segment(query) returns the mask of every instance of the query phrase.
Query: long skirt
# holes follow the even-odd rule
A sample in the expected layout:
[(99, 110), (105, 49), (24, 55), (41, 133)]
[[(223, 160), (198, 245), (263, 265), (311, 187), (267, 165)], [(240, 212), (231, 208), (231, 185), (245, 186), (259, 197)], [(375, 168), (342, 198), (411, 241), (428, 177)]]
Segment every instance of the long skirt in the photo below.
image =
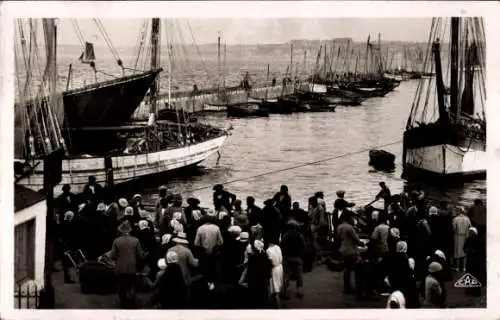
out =
[(455, 259), (460, 258), (464, 258), (466, 255), (464, 249), (464, 245), (468, 235), (456, 234), (454, 236), (454, 257)]
[(270, 292), (271, 294), (278, 293), (282, 292), (283, 284), (283, 278), (284, 276), (282, 263), (278, 265), (273, 267), (271, 271), (270, 286)]

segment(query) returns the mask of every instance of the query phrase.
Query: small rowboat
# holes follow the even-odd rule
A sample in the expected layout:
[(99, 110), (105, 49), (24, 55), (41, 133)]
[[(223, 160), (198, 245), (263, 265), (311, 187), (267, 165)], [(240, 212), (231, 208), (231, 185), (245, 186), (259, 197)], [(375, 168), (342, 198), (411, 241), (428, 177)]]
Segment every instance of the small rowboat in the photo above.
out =
[(369, 165), (370, 165), (376, 168), (393, 168), (395, 165), (395, 155), (384, 150), (381, 150), (373, 149), (369, 151), (369, 159), (370, 157)]

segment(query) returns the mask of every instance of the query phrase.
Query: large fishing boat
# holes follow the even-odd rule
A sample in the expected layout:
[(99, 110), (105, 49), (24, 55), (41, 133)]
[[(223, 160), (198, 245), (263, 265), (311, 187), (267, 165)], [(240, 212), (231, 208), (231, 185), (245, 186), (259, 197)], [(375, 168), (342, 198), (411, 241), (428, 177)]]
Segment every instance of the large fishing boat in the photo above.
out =
[[(484, 177), (486, 173), (486, 120), (484, 108), (486, 96), (485, 83), (485, 36), (482, 18), (461, 18), (453, 17), (451, 21), (451, 25), (442, 19), (435, 18), (432, 23), (429, 48), (424, 64), (424, 72), (435, 72), (436, 77), (420, 79), (404, 134), (403, 151), (404, 175), (410, 180), (415, 172), (443, 178), (465, 178)], [(444, 34), (450, 34), (451, 39), (448, 52), (443, 55), (442, 44), (438, 38)], [(442, 65), (450, 65), (449, 73), (443, 71)], [(438, 102), (432, 105), (433, 100)], [(449, 74), (449, 79), (444, 78)]]
[[(62, 165), (62, 184), (71, 184), (75, 192), (82, 191), (90, 175), (95, 176), (98, 183), (124, 184), (154, 174), (162, 173), (197, 165), (211, 155), (218, 152), (228, 137), (228, 132), (209, 125), (163, 121), (157, 121), (156, 103), (158, 87), (157, 75), (163, 70), (158, 67), (160, 62), (160, 19), (153, 18), (150, 41), (151, 53), (151, 70), (146, 72), (106, 82), (98, 82), (94, 85), (61, 93), (57, 89), (57, 64), (56, 60), (57, 40), (55, 19), (42, 19), (45, 37), (46, 61), (45, 72), (33, 97), (28, 103), (24, 98), (28, 95), (28, 88), (34, 87), (30, 66), (32, 62), (25, 60), (25, 69), (28, 74), (24, 92), (18, 84), (20, 101), (16, 106), (15, 144), (15, 179), (16, 183), (34, 190), (43, 190), (44, 158), (55, 150), (62, 149), (65, 154)], [(145, 95), (148, 89), (152, 114), (148, 123), (132, 123), (130, 117)], [(171, 56), (168, 57), (169, 101), (171, 101)], [(32, 37), (30, 51), (37, 49), (36, 38)], [(38, 55), (34, 51), (29, 54), (30, 59)], [(55, 191), (56, 196), (62, 191), (57, 187)], [(21, 46), (27, 43), (21, 38)], [(29, 35), (34, 36), (36, 32), (32, 31)], [(35, 25), (30, 19), (31, 28)], [(83, 119), (83, 114), (89, 117)]]

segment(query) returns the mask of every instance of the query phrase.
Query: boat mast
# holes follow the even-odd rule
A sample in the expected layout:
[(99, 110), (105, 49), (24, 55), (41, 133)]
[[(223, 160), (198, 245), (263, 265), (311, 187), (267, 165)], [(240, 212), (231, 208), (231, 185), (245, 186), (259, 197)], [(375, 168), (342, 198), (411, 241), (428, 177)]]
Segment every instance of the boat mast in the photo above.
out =
[(451, 56), (450, 85), (450, 115), (454, 117), (458, 117), (458, 69), (458, 51), (459, 29), (459, 17), (451, 17)]
[(267, 101), (268, 95), (268, 84), (270, 71), (270, 67), (268, 63), (267, 68), (266, 84), (265, 97), (265, 101)]
[(226, 72), (226, 60), (227, 44), (225, 40), (224, 47), (224, 53), (223, 68), (222, 72), (223, 84), (223, 88), (225, 88)]
[(440, 54), (440, 43), (438, 38), (433, 44), (433, 47), (432, 47), (434, 55), (436, 70), (436, 83), (437, 95), (439, 111), (439, 121), (443, 123), (448, 122), (448, 114), (447, 114), (444, 100), (445, 90), (444, 86)]
[[(158, 68), (159, 58), (159, 42), (160, 22), (160, 18), (152, 18), (151, 47), (151, 70), (155, 70)], [(158, 80), (156, 80), (151, 84), (150, 91), (150, 112), (155, 118), (157, 114), (157, 100)], [(170, 107), (170, 99), (169, 101), (169, 109)], [(169, 78), (170, 78), (170, 73), (168, 74)]]
[(217, 64), (218, 72), (217, 70), (218, 75), (218, 79), (217, 92), (219, 99), (220, 97), (220, 88), (221, 80), (220, 61), (220, 51), (221, 39), (220, 30), (218, 35), (217, 50)]
[(293, 92), (295, 92), (295, 82), (296, 84), (295, 78), (293, 72), (293, 43), (291, 43), (290, 50), (291, 55), (290, 56), (290, 72), (293, 88)]
[(326, 83), (327, 73), (327, 43), (325, 40), (324, 51), (324, 80)]

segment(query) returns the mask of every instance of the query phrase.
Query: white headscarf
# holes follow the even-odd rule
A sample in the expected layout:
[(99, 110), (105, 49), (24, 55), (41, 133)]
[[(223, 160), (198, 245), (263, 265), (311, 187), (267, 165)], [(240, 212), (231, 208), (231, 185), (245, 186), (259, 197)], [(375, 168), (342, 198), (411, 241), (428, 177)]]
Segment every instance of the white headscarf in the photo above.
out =
[(262, 252), (264, 249), (264, 244), (263, 242), (259, 240), (255, 240), (254, 243), (254, 247), (258, 252)]
[(71, 211), (66, 211), (64, 215), (64, 220), (67, 221), (71, 221), (74, 217), (74, 213)]
[(164, 234), (161, 239), (163, 245), (164, 244), (165, 244), (169, 243), (172, 237), (172, 235), (170, 234)]
[(414, 270), (415, 266), (415, 260), (413, 258), (409, 258), (408, 260), (409, 266), (411, 270)]
[(124, 213), (125, 216), (132, 216), (134, 213), (134, 211), (132, 207), (129, 206), (125, 208)]
[(149, 225), (147, 221), (145, 220), (140, 220), (138, 224), (139, 225), (139, 229), (141, 230), (145, 230), (145, 229), (149, 228)]
[(176, 252), (174, 251), (168, 251), (166, 256), (166, 260), (167, 264), (177, 263), (178, 261), (178, 256)]
[(181, 220), (182, 216), (182, 213), (180, 212), (175, 212), (173, 215), (173, 220), (177, 220), (177, 221)]
[(438, 215), (438, 208), (434, 206), (431, 206), (429, 209), (429, 216), (436, 215)]
[(386, 307), (388, 309), (392, 308), (390, 306), (391, 302), (396, 302), (399, 306), (400, 309), (405, 309), (405, 298), (402, 292), (398, 290), (396, 291), (395, 291), (389, 296)]
[(159, 269), (161, 270), (165, 270), (167, 266), (166, 260), (164, 258), (160, 258), (162, 259), (159, 259), (157, 264)]
[(446, 260), (446, 256), (443, 251), (439, 250), (437, 250), (433, 253), (437, 256), (443, 259), (444, 260)]

